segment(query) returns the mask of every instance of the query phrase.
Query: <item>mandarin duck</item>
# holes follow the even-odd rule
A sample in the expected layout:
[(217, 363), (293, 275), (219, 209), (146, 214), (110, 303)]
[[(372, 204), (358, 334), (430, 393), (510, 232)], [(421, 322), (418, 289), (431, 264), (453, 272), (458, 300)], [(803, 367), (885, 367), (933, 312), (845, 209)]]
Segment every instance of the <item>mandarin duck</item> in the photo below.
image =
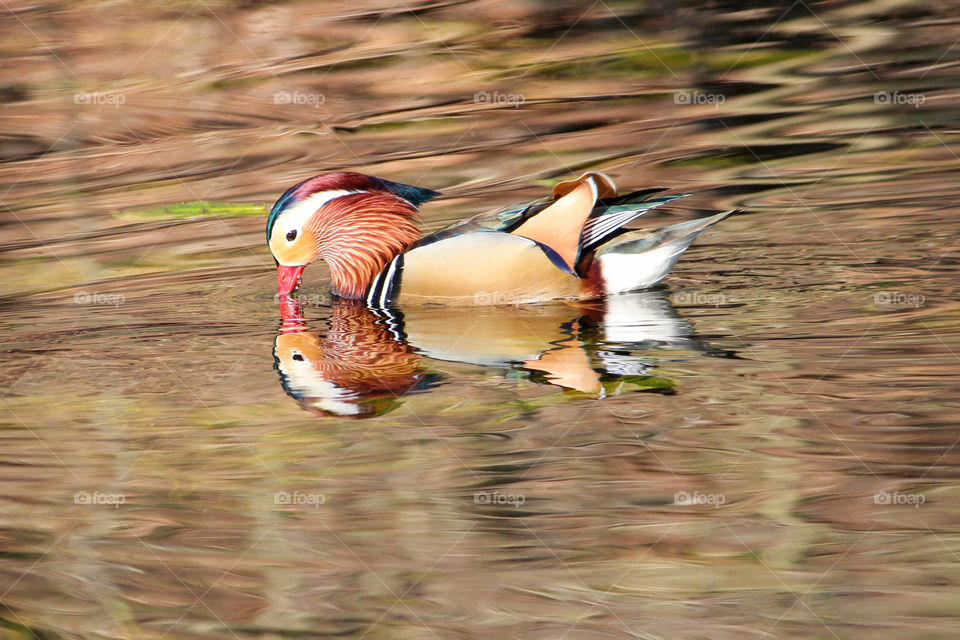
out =
[(336, 172), (308, 178), (287, 190), (271, 208), (265, 234), (278, 267), (278, 295), (287, 297), (299, 286), (304, 266), (322, 258), (330, 267), (332, 293), (341, 298), (364, 301), (371, 308), (429, 304), (463, 306), (535, 303), (556, 299), (590, 299), (652, 287), (661, 281), (696, 237), (734, 211), (647, 231), (624, 229), (624, 225), (646, 212), (689, 194), (655, 196), (664, 189), (649, 189), (618, 196), (613, 180), (601, 172), (589, 172), (577, 179), (556, 184), (551, 198), (469, 218), (422, 237), (416, 226), (419, 206), (440, 194), (435, 191), (352, 172)]

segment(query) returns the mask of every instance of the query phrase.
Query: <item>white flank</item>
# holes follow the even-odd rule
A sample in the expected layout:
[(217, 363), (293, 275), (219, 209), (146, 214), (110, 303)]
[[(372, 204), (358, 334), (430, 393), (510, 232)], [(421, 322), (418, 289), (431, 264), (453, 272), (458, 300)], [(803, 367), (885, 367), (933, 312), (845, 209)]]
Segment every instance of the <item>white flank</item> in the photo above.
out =
[(653, 286), (661, 281), (673, 267), (689, 244), (687, 242), (666, 244), (651, 250), (636, 254), (612, 252), (598, 256), (606, 293), (611, 294), (632, 291)]

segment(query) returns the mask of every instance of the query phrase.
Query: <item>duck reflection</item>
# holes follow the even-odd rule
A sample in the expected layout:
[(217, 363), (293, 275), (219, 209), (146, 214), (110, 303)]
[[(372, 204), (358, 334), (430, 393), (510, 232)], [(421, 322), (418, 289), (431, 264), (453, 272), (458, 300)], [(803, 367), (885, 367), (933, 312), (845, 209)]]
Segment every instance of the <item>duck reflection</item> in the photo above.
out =
[(392, 327), (365, 307), (355, 303), (339, 303), (332, 308), (324, 331), (311, 331), (303, 317), (301, 303), (288, 300), (281, 304), (282, 323), (274, 345), (275, 367), (279, 373), (284, 390), (304, 408), (320, 415), (367, 416), (384, 414), (395, 406), (399, 397), (416, 388), (427, 386), (435, 377), (424, 372), (421, 367), (422, 357), (415, 353)]
[(397, 406), (401, 395), (431, 386), (440, 376), (429, 372), (431, 359), (526, 371), (531, 379), (597, 398), (639, 388), (668, 391), (673, 384), (650, 373), (656, 360), (644, 354), (652, 349), (676, 348), (704, 352), (712, 349), (692, 336), (692, 326), (677, 314), (661, 291), (616, 296), (593, 303), (554, 304), (543, 306), (471, 308), (418, 308), (403, 310), (372, 310), (358, 303), (338, 301), (333, 304), (321, 330), (310, 330), (300, 303), (288, 298), (281, 303), (281, 324), (274, 348), (275, 364), (285, 391), (305, 408), (319, 415), (366, 417), (383, 414)]

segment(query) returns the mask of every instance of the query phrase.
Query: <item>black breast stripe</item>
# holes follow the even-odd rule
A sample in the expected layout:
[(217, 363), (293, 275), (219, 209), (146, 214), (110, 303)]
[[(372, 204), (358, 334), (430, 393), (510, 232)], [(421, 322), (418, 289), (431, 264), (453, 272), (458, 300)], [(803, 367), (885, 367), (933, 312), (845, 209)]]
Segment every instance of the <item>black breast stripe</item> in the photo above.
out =
[(378, 273), (372, 281), (367, 293), (366, 300), (367, 306), (373, 308), (377, 306), (375, 302), (378, 298), (384, 282), (384, 273), (387, 268)]
[(399, 294), (403, 268), (404, 264), (404, 256), (400, 253), (391, 263), (386, 271), (385, 281), (380, 299), (380, 306), (385, 308), (393, 303)]
[(367, 305), (372, 308), (386, 308), (394, 301), (399, 292), (403, 263), (403, 255), (401, 254), (388, 263), (372, 282), (366, 298)]

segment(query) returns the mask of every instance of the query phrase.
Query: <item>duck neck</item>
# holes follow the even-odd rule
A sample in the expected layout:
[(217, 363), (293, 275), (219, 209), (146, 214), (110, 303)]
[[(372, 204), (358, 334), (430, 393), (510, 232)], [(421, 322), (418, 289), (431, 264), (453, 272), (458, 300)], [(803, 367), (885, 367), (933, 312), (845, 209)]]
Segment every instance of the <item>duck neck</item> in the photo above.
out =
[(417, 209), (405, 200), (391, 195), (367, 192), (341, 197), (324, 208), (324, 216), (312, 229), (317, 240), (319, 254), (329, 265), (331, 272), (331, 289), (333, 294), (346, 299), (360, 299), (364, 297), (371, 283), (387, 264), (419, 238), (419, 232), (413, 222), (417, 215)]

